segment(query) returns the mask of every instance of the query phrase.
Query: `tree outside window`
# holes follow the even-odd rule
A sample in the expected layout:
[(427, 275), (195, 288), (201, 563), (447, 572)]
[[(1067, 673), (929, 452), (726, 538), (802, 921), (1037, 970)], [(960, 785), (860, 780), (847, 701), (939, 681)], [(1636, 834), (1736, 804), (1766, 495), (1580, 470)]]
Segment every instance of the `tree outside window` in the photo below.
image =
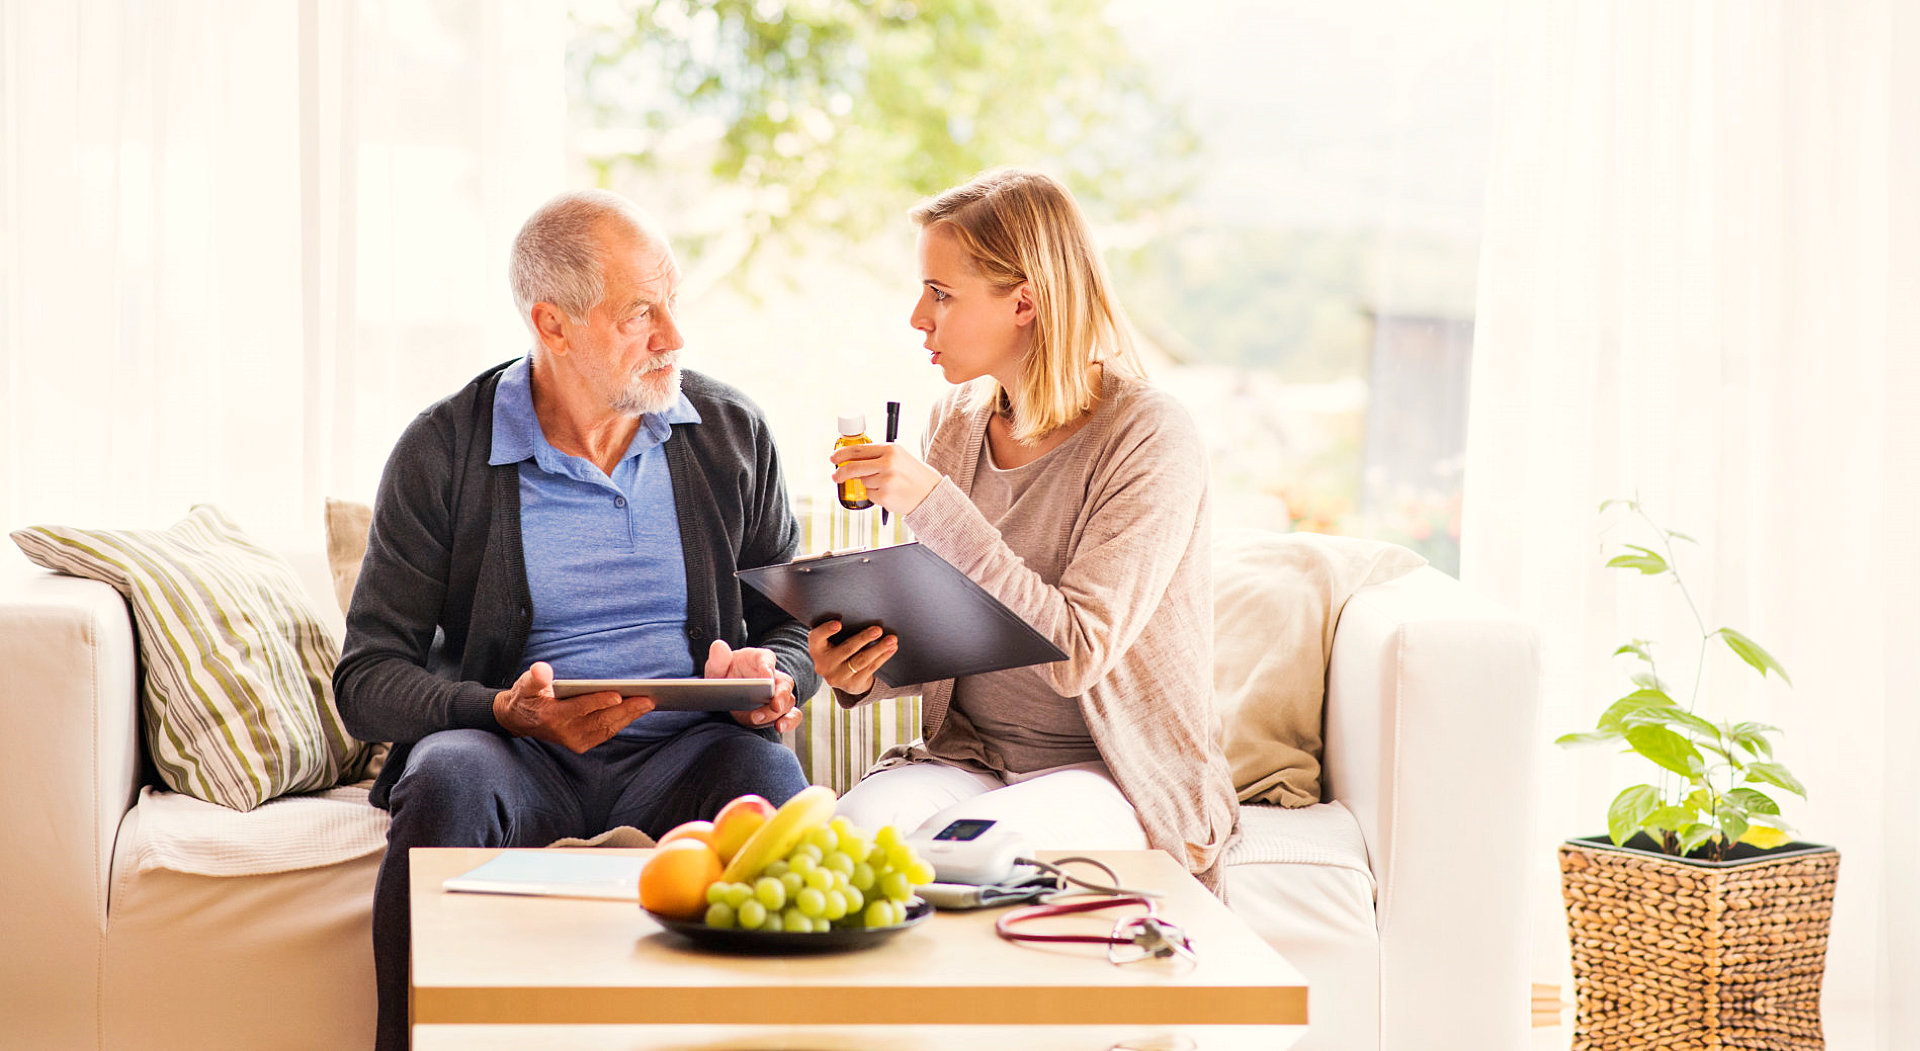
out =
[(1407, 0), (1327, 7), (1293, 0), (1169, 5), (1127, 0), (578, 0), (569, 57), (570, 154), (580, 181), (622, 190), (662, 217), (682, 255), (690, 364), (743, 387), (769, 413), (796, 497), (824, 500), (833, 418), (846, 407), (865, 411), (875, 427), (886, 399), (907, 404), (903, 437), (911, 441), (942, 384), (905, 322), (918, 287), (907, 208), (991, 166), (1036, 166), (1062, 177), (1087, 209), (1146, 350), (1152, 377), (1187, 402), (1211, 445), (1217, 522), (1377, 536), (1410, 545), (1449, 571), (1457, 566), (1460, 469), (1485, 125), (1491, 5), (1461, 4), (1440, 17)]

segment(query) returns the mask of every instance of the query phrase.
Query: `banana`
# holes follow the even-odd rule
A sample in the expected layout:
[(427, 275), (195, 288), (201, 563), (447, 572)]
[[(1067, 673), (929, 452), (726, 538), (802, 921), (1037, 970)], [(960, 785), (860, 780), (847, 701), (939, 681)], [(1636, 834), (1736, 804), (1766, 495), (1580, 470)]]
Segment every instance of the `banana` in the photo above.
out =
[(810, 786), (789, 799), (741, 846), (726, 865), (720, 879), (729, 882), (742, 882), (755, 876), (770, 863), (789, 854), (808, 833), (827, 824), (835, 812), (836, 796), (832, 790), (823, 786)]

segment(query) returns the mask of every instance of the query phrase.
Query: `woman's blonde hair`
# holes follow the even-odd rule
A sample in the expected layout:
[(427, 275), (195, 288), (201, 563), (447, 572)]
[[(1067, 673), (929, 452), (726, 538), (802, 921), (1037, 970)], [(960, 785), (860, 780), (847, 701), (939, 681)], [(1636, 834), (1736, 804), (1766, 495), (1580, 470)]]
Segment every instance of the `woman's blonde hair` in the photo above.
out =
[[(916, 206), (909, 215), (924, 230), (940, 225), (952, 232), (981, 275), (1002, 295), (1027, 282), (1037, 308), (1029, 348), (1016, 389), (1004, 393), (1012, 410), (1013, 437), (1023, 442), (1034, 441), (1091, 409), (1097, 390), (1091, 367), (1095, 362), (1142, 380), (1144, 373), (1126, 317), (1110, 292), (1110, 281), (1077, 204), (1062, 184), (1043, 173), (999, 168)], [(1001, 384), (989, 377), (975, 387), (972, 404), (976, 407), (1002, 402)]]

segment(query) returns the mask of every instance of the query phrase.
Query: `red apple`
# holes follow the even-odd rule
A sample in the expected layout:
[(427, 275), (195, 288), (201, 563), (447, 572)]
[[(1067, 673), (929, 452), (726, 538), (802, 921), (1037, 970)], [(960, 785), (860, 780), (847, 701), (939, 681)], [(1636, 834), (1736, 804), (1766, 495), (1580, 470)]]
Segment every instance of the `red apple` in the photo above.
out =
[(668, 831), (656, 841), (657, 846), (665, 847), (670, 842), (682, 839), (696, 840), (716, 849), (715, 843), (716, 823), (704, 820), (693, 820), (681, 824)]
[(713, 834), (710, 842), (724, 862), (730, 860), (739, 849), (773, 814), (776, 808), (766, 799), (756, 794), (748, 794), (737, 798), (726, 804), (718, 813), (713, 822)]

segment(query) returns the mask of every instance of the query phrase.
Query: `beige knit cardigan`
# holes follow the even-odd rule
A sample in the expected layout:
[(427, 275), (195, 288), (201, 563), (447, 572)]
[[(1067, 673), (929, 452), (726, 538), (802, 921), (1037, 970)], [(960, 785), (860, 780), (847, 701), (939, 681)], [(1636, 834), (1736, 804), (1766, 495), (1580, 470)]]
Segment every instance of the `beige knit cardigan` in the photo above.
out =
[[(920, 542), (957, 567), (1069, 655), (1046, 667), (1051, 687), (1062, 697), (1077, 696), (1094, 744), (1138, 815), (1151, 846), (1168, 852), (1217, 892), (1222, 852), (1237, 823), (1238, 807), (1211, 700), (1212, 637), (1207, 454), (1186, 411), (1162, 391), (1110, 374), (1103, 382), (1102, 400), (1082, 432), (1050, 454), (1074, 456), (1078, 470), (1055, 474), (1087, 480), (1077, 515), (1059, 525), (1067, 534), (1069, 561), (1059, 580), (1050, 583), (1028, 568), (968, 498), (991, 410), (963, 408), (965, 388), (952, 392), (935, 407), (924, 449), (925, 461), (946, 476), (906, 520)], [(845, 707), (917, 691), (922, 697), (922, 740), (888, 751), (876, 768), (928, 758), (924, 745), (942, 725), (954, 690), (952, 681), (877, 686), (861, 697), (835, 692)]]

